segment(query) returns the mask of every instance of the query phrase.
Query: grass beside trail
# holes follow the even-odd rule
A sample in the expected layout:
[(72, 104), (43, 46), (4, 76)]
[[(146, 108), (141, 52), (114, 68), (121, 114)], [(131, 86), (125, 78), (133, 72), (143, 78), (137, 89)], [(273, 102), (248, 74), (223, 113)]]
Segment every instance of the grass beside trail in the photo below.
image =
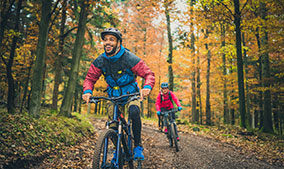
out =
[(0, 110), (0, 143), (0, 168), (8, 164), (11, 164), (21, 160), (27, 161), (37, 159), (49, 154), (60, 150), (69, 145), (73, 145), (94, 134), (94, 129), (86, 115), (82, 115), (74, 112), (72, 118), (70, 118), (59, 116), (53, 111), (49, 110), (42, 110), (39, 120), (32, 117), (27, 113), (17, 114), (12, 115), (7, 113), (3, 110)]

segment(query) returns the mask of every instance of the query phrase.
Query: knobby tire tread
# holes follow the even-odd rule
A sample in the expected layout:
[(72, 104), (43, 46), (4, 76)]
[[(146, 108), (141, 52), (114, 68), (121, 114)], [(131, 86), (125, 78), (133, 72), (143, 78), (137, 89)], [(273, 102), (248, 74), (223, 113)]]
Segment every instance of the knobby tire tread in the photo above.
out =
[(117, 136), (116, 132), (112, 129), (105, 129), (100, 135), (96, 144), (94, 152), (92, 168), (94, 169), (98, 169), (102, 168), (100, 166), (100, 161), (101, 153), (103, 153), (103, 147), (105, 139), (106, 138), (110, 136), (113, 136), (115, 145), (116, 145), (117, 141)]
[[(168, 137), (169, 143), (171, 148), (173, 146), (172, 134), (171, 134), (171, 126), (170, 125), (168, 125), (167, 129), (168, 128), (167, 138)], [(168, 123), (169, 124), (169, 123)]]
[(179, 150), (177, 138), (176, 133), (175, 129), (176, 130), (175, 124), (174, 123), (170, 124), (172, 125), (171, 128), (172, 138), (173, 138), (176, 150), (177, 153)]

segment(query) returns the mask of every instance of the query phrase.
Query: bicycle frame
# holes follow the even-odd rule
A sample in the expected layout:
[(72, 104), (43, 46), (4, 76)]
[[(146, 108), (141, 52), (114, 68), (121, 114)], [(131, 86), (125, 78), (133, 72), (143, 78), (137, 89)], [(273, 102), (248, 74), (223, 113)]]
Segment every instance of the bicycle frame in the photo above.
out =
[[(172, 110), (161, 112), (161, 115), (164, 116), (163, 118), (163, 122), (165, 117), (166, 119), (167, 120), (169, 121), (168, 125), (170, 125), (170, 124), (175, 122), (175, 121), (172, 117), (172, 113), (175, 113), (179, 110), (175, 109), (172, 109)], [(166, 125), (165, 123), (164, 125)]]
[[(118, 127), (115, 131), (117, 134), (116, 153), (116, 159), (115, 164), (112, 164), (116, 167), (114, 168), (119, 168), (119, 159), (123, 152), (126, 156), (125, 160), (129, 162), (133, 156), (132, 143), (131, 126), (131, 122), (130, 118), (128, 118), (128, 122), (126, 122), (125, 118), (121, 116), (121, 112), (120, 112), (118, 107), (120, 102), (118, 102), (119, 98), (125, 97), (128, 96), (134, 96), (140, 94), (138, 93), (133, 93), (135, 94), (126, 95), (115, 98), (97, 97), (92, 97), (92, 99), (103, 99), (111, 101), (114, 105), (113, 114), (113, 118), (111, 121), (107, 121), (106, 124), (106, 129), (109, 129), (111, 124), (115, 123), (117, 124), (118, 122)], [(104, 152), (103, 156), (102, 167), (105, 167), (106, 163), (107, 155), (108, 144), (108, 140), (107, 137), (104, 141)], [(127, 140), (125, 140), (125, 136), (127, 136)], [(94, 101), (90, 103), (93, 103), (97, 101)], [(123, 144), (122, 145), (122, 146), (119, 145)]]

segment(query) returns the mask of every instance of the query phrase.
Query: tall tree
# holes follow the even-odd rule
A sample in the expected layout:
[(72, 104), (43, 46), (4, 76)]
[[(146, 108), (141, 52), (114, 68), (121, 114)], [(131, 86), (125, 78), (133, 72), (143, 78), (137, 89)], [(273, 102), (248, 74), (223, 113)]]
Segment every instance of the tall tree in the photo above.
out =
[(169, 47), (168, 49), (169, 53), (168, 54), (168, 58), (167, 62), (169, 63), (168, 68), (169, 84), (169, 88), (172, 92), (173, 91), (174, 85), (174, 79), (172, 63), (174, 62), (172, 62), (173, 54), (172, 56), (173, 50), (173, 45), (171, 31), (170, 13), (170, 11), (169, 7), (173, 2), (173, 0), (165, 0), (164, 2), (165, 12), (167, 24), (167, 31)]
[[(211, 57), (211, 51), (210, 51), (208, 43), (207, 44), (206, 42), (205, 47), (207, 51), (207, 65), (206, 82), (206, 123), (207, 125), (211, 125), (212, 124), (211, 119), (211, 112), (210, 95), (210, 73)], [(208, 38), (208, 29), (206, 29), (205, 36), (205, 38)]]
[[(200, 67), (200, 55), (199, 50), (200, 50), (198, 46), (197, 53), (197, 70), (196, 68), (197, 74), (197, 86), (196, 84), (197, 90), (197, 115), (199, 115), (199, 124), (202, 124), (202, 109), (201, 94), (201, 86), (202, 82), (201, 84), (200, 70), (201, 72)], [(198, 36), (197, 39), (199, 38)]]
[(224, 119), (224, 123), (227, 124), (229, 123), (229, 116), (228, 105), (227, 88), (227, 76), (226, 78), (227, 73), (226, 56), (224, 49), (226, 45), (225, 36), (226, 31), (225, 28), (225, 23), (221, 23), (221, 42), (222, 52), (223, 68), (223, 81), (224, 79), (223, 86), (223, 109)]
[(40, 24), (38, 42), (36, 52), (36, 57), (35, 66), (33, 70), (32, 87), (31, 97), (29, 111), (34, 117), (39, 117), (39, 113), (41, 105), (42, 85), (43, 75), (44, 71), (43, 69), (45, 64), (46, 50), (46, 46), (48, 35), (48, 30), (50, 21), (52, 1), (50, 0), (42, 0), (42, 7)]
[(246, 128), (246, 113), (245, 102), (244, 85), (243, 66), (242, 52), (241, 39), (241, 16), (239, 0), (234, 0), (234, 10), (235, 8), (234, 20), (236, 36), (236, 44), (237, 56), (238, 80), (239, 98), (239, 109), (241, 116), (241, 122), (240, 126)]
[[(191, 50), (192, 62), (193, 67), (191, 75), (192, 75), (191, 83), (192, 85), (192, 122), (194, 123), (198, 123), (199, 119), (199, 115), (197, 114), (196, 105), (196, 76), (195, 59), (196, 55), (195, 54), (195, 41), (196, 41), (194, 33), (194, 27), (193, 22), (194, 18), (192, 17), (191, 21), (190, 22), (190, 30), (191, 32), (190, 37), (191, 41), (190, 46)], [(194, 4), (194, 0), (191, 0), (190, 3), (190, 12), (192, 16), (194, 16), (193, 6)]]
[[(263, 126), (263, 122), (265, 119), (263, 117), (263, 93), (260, 89), (259, 94), (259, 96), (257, 100), (258, 100), (258, 110), (260, 111), (258, 111), (256, 116), (259, 117), (257, 116), (261, 117), (259, 119), (260, 119), (259, 126), (258, 124), (258, 118), (256, 118), (256, 125), (260, 128), (264, 127)], [(262, 56), (260, 53), (258, 61), (259, 64), (258, 69), (258, 80), (259, 82), (258, 87), (261, 87), (262, 85)], [(256, 30), (256, 34), (255, 34), (257, 42), (258, 48), (258, 52), (261, 53), (261, 45), (259, 33), (259, 29), (257, 26)]]
[[(14, 28), (15, 34), (13, 38), (11, 47), (9, 59), (7, 64), (6, 65), (6, 69), (8, 84), (8, 96), (7, 109), (9, 113), (15, 113), (15, 84), (14, 79), (12, 73), (12, 68), (14, 60), (16, 47), (17, 47), (17, 42), (19, 38), (19, 31), (20, 17), (20, 13), (22, 6), (22, 0), (19, 0), (17, 4), (16, 17), (15, 22), (15, 26)], [(2, 60), (5, 61), (4, 59)], [(7, 62), (3, 62), (5, 63)]]
[(60, 29), (60, 34), (59, 47), (59, 51), (58, 55), (56, 59), (55, 66), (55, 75), (53, 93), (52, 104), (52, 108), (57, 110), (59, 87), (61, 81), (62, 67), (62, 62), (64, 55), (64, 41), (65, 37), (64, 33), (65, 28), (66, 16), (67, 4), (67, 0), (63, 0), (62, 9), (62, 15)]
[[(2, 47), (2, 42), (4, 38), (4, 34), (6, 26), (7, 26), (9, 17), (10, 17), (11, 11), (11, 10), (14, 6), (15, 0), (7, 2), (9, 1), (6, 0), (5, 1), (1, 1), (1, 5), (0, 7), (1, 11), (0, 16), (1, 20), (0, 21), (0, 50)], [(3, 51), (1, 50), (0, 53), (0, 55), (3, 61), (3, 59), (2, 54), (3, 56)]]
[[(263, 122), (264, 122), (263, 126), (262, 131), (265, 132), (273, 133), (272, 116), (271, 109), (271, 101), (270, 88), (269, 90), (270, 84), (270, 71), (268, 43), (268, 33), (266, 28), (264, 24), (262, 32), (264, 34), (261, 36), (262, 52), (261, 50), (262, 75), (262, 86), (264, 89), (264, 117)], [(267, 10), (266, 5), (264, 2), (260, 2), (261, 19), (262, 18), (265, 22), (267, 19)]]
[(77, 79), (80, 65), (80, 60), (82, 53), (82, 49), (84, 42), (84, 37), (86, 26), (88, 13), (89, 1), (87, 0), (83, 0), (85, 1), (81, 1), (80, 6), (81, 4), (81, 9), (80, 14), (78, 27), (77, 31), (76, 38), (72, 53), (72, 58), (71, 69), (67, 86), (67, 88), (65, 91), (64, 98), (61, 107), (60, 111), (60, 115), (66, 116), (67, 117), (71, 117), (71, 111), (72, 103), (74, 95), (76, 84)]
[[(244, 50), (244, 57), (245, 71), (245, 75), (246, 81), (245, 79), (246, 91), (246, 124), (250, 125), (248, 126), (251, 127), (252, 125), (252, 124), (250, 112), (250, 93), (248, 81), (248, 60), (247, 51), (245, 47), (246, 47), (246, 44), (245, 35), (246, 34), (242, 33), (242, 39), (244, 48), (243, 52)], [(253, 127), (254, 129), (254, 126)]]

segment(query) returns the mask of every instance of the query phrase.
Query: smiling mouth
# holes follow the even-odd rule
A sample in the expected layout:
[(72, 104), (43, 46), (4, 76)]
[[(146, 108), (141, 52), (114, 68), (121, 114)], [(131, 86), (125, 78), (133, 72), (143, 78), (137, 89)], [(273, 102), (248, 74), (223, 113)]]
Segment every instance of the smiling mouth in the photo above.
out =
[(105, 49), (107, 50), (111, 50), (112, 47), (110, 46), (106, 46)]

